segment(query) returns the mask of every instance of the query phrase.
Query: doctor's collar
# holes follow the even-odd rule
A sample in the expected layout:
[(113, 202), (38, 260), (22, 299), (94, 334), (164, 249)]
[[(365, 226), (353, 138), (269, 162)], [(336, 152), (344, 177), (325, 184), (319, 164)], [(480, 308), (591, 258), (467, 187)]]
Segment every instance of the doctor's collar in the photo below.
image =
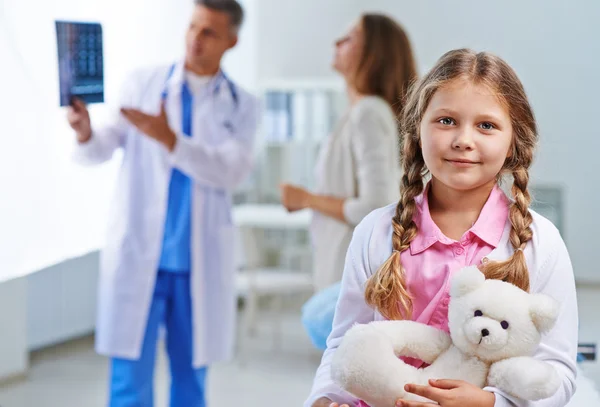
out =
[[(236, 106), (239, 102), (238, 92), (236, 86), (220, 68), (219, 70), (210, 81), (208, 85), (211, 89), (213, 95), (219, 94), (223, 90), (228, 90)], [(167, 86), (172, 89), (177, 89), (181, 87), (185, 81), (185, 64), (181, 61), (173, 65), (169, 69), (168, 79), (167, 80), (168, 84)]]

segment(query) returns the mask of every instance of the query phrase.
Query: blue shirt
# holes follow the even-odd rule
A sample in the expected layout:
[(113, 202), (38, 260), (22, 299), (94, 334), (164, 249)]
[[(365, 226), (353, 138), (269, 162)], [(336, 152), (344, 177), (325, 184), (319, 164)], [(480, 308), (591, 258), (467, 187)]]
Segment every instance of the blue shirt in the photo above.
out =
[[(189, 177), (177, 169), (172, 168), (168, 197), (168, 204), (164, 232), (162, 251), (159, 266), (159, 270), (180, 273), (189, 273), (191, 266), (191, 196), (192, 182)], [(188, 85), (184, 83), (181, 94), (182, 116), (182, 131), (185, 136), (190, 137), (192, 133), (192, 120), (193, 98)], [(166, 97), (166, 93), (163, 93), (163, 101)]]

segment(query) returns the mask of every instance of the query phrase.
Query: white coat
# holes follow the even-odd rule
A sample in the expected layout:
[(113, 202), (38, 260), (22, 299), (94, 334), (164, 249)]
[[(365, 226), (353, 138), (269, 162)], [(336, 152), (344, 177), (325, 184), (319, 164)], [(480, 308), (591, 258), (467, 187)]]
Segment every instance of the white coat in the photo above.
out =
[(80, 163), (95, 164), (109, 160), (117, 149), (123, 149), (123, 160), (118, 179), (118, 185), (109, 220), (107, 241), (102, 251), (96, 335), (96, 350), (101, 354), (119, 358), (138, 359), (140, 355), (161, 253), (171, 170), (175, 167), (192, 179), (191, 248), (192, 255), (191, 284), (193, 330), (193, 366), (197, 368), (232, 357), (236, 313), (235, 300), (234, 262), (232, 257), (233, 233), (230, 192), (250, 172), (258, 112), (258, 100), (231, 83), (221, 72), (207, 85), (203, 94), (194, 96), (191, 138), (181, 135), (182, 116), (181, 91), (185, 75), (183, 63), (178, 63), (169, 78), (170, 66), (139, 71), (130, 76), (123, 89), (120, 106), (133, 107), (154, 115), (158, 114), (163, 90), (168, 92), (165, 107), (171, 129), (177, 134), (177, 142), (173, 153), (140, 132), (118, 114), (111, 126), (93, 130), (91, 140), (76, 147), (75, 156)]

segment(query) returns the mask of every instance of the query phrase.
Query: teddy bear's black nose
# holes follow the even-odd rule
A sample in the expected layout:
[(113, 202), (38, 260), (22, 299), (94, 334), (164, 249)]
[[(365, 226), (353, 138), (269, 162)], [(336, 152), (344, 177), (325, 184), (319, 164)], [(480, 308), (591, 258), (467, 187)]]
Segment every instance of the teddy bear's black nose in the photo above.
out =
[(482, 329), (482, 331), (481, 332), (483, 337), (489, 336), (490, 333), (488, 329)]

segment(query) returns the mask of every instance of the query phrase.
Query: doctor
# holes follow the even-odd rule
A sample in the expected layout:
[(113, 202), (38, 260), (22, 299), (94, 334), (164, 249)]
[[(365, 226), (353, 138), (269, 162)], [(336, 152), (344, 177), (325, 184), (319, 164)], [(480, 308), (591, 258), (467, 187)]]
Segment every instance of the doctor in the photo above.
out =
[(96, 164), (109, 160), (118, 148), (124, 152), (116, 196), (108, 227), (109, 235), (102, 255), (96, 342), (97, 352), (111, 357), (110, 407), (151, 407), (153, 403), (153, 372), (159, 326), (164, 325), (172, 379), (170, 407), (205, 407), (205, 382), (208, 365), (231, 357), (233, 348), (235, 313), (234, 270), (232, 255), (231, 192), (250, 171), (258, 111), (257, 100), (233, 83), (220, 69), (222, 55), (237, 44), (237, 34), (243, 19), (243, 10), (235, 0), (196, 0), (186, 38), (185, 60), (170, 66), (138, 71), (126, 81), (120, 103), (120, 112), (109, 127), (97, 128), (91, 125), (88, 111), (83, 103), (76, 101), (68, 113), (68, 119), (77, 136), (76, 158), (83, 163)]

